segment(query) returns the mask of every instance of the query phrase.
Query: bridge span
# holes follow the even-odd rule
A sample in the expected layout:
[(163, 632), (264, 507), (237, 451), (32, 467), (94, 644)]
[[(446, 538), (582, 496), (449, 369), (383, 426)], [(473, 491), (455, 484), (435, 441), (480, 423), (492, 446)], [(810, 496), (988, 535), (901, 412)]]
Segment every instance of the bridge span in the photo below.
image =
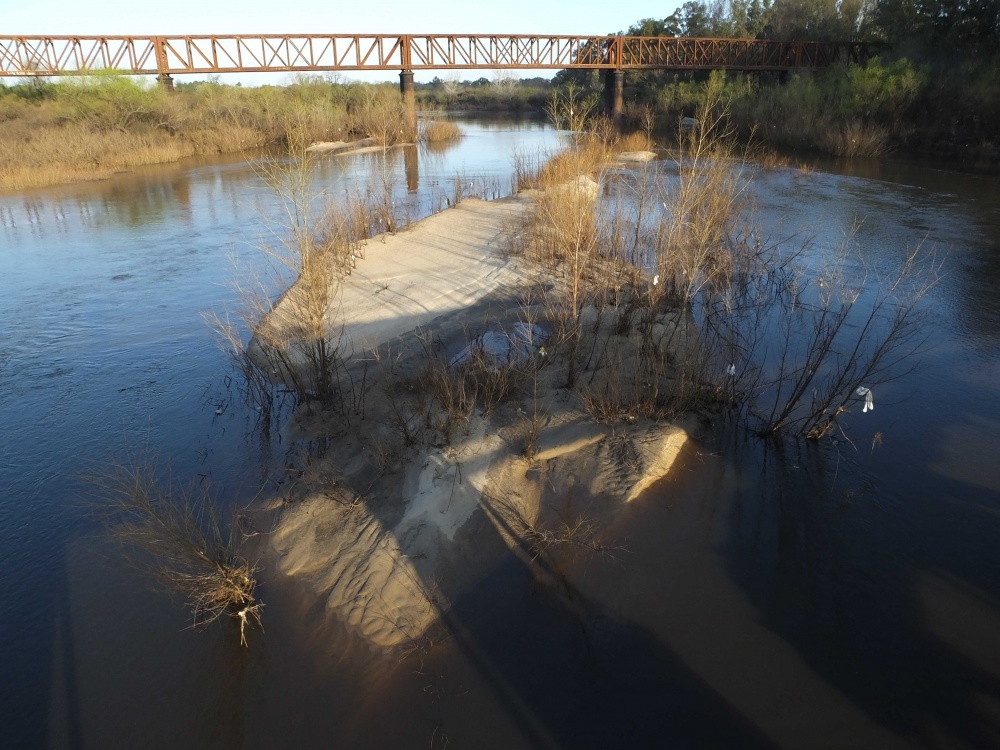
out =
[(712, 39), (673, 37), (494, 35), (304, 35), (113, 36), (0, 36), (0, 76), (43, 76), (84, 73), (89, 70), (115, 70), (123, 73), (164, 75), (263, 72), (470, 69), (559, 69), (570, 68), (636, 70), (643, 69), (769, 71), (825, 67), (837, 62), (863, 62), (871, 55), (867, 42), (790, 42), (749, 39)]
[(112, 70), (127, 74), (155, 74), (162, 85), (172, 88), (173, 74), (198, 74), (399, 70), (403, 98), (413, 100), (413, 71), (424, 70), (503, 69), (604, 69), (608, 108), (615, 116), (621, 113), (624, 72), (630, 70), (727, 70), (747, 72), (768, 72), (823, 68), (836, 63), (864, 63), (873, 53), (865, 42), (782, 41), (754, 39), (715, 39), (678, 37), (440, 34), (411, 35), (289, 34), (251, 35), (140, 36), (0, 36), (0, 77), (77, 75), (96, 70)]

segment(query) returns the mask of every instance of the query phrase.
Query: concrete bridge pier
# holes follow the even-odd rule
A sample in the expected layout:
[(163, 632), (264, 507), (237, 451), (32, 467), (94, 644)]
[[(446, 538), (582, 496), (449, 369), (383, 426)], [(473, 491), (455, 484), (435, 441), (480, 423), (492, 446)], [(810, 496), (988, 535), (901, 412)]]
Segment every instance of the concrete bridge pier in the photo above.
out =
[(405, 69), (400, 72), (400, 90), (404, 107), (404, 112), (406, 123), (412, 134), (406, 137), (416, 139), (417, 133), (417, 121), (416, 100), (414, 82), (414, 74), (412, 70)]
[(616, 128), (621, 129), (622, 121), (624, 105), (624, 70), (618, 69), (607, 69), (605, 73), (604, 89), (605, 111), (611, 118)]
[(166, 73), (160, 73), (156, 79), (158, 85), (168, 93), (172, 93), (174, 90), (174, 82), (172, 76)]

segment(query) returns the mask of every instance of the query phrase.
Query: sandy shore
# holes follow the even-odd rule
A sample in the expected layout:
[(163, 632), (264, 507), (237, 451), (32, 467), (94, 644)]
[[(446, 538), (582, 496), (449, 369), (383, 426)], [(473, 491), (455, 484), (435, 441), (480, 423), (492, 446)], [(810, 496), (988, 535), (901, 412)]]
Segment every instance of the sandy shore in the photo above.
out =
[(343, 156), (384, 151), (388, 148), (395, 148), (416, 145), (412, 143), (397, 143), (390, 146), (380, 145), (370, 138), (349, 142), (341, 141), (323, 141), (314, 143), (306, 148), (307, 152), (317, 154)]
[(395, 234), (387, 234), (371, 240), (331, 311), (331, 324), (342, 325), (346, 340), (355, 352), (369, 349), (429, 323), (446, 314), (468, 309), (502, 290), (512, 290), (527, 282), (528, 272), (505, 253), (506, 230), (524, 212), (530, 198), (516, 198), (489, 202), (476, 199), (466, 199), (451, 209), (439, 213)]
[[(511, 551), (532, 560), (573, 525), (566, 514), (588, 522), (573, 548), (598, 549), (601, 529), (626, 502), (641, 501), (642, 491), (667, 474), (688, 438), (680, 426), (643, 421), (613, 428), (590, 419), (556, 367), (536, 369), (531, 391), (513, 393), (487, 414), (477, 410), (445, 438), (426, 439), (425, 419), (415, 417), (421, 364), (434, 351), (444, 363), (454, 359), (469, 340), (489, 330), (508, 330), (526, 317), (541, 315), (528, 300), (540, 281), (535, 271), (507, 253), (509, 241), (532, 202), (528, 195), (492, 202), (470, 199), (395, 234), (371, 240), (340, 294), (331, 316), (342, 329), (342, 343), (365, 361), (365, 414), (345, 417), (315, 409), (296, 416), (291, 437), (327, 439), (332, 447), (320, 461), (313, 462), (276, 508), (274, 532), (270, 537), (270, 564), (326, 602), (326, 610), (376, 649), (394, 649), (419, 640), (455, 599)], [(524, 457), (529, 442), (535, 450), (531, 458)]]

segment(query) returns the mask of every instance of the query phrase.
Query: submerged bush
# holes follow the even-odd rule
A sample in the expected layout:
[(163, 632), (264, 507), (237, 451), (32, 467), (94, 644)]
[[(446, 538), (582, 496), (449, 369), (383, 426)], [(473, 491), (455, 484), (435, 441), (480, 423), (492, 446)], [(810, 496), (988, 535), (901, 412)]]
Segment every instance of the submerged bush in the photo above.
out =
[(201, 628), (228, 614), (238, 620), (241, 644), (246, 645), (246, 625), (256, 622), (259, 626), (263, 604), (256, 599), (256, 569), (239, 552), (234, 528), (226, 524), (207, 490), (180, 487), (174, 481), (161, 479), (145, 461), (139, 459), (128, 462), (115, 462), (106, 472), (91, 479), (99, 494), (96, 508), (114, 537), (127, 548), (135, 565), (170, 592), (184, 597), (191, 612), (193, 628)]

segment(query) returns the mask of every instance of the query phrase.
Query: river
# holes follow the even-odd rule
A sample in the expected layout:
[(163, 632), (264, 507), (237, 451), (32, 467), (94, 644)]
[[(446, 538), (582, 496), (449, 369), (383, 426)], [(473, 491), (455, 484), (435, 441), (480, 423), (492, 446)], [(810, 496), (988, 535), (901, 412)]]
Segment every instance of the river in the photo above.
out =
[[(545, 587), (511, 557), (451, 608), (447, 637), (400, 660), (383, 664), (324, 618), (305, 592), (262, 584), (265, 633), (240, 650), (226, 626), (191, 632), (180, 607), (128, 567), (92, 517), (87, 480), (123, 450), (148, 454), (178, 477), (208, 483), (222, 504), (250, 500), (294, 446), (262, 438), (230, 385), (231, 365), (202, 314), (236, 307), (235, 269), (259, 262), (264, 217), (275, 212), (274, 197), (244, 160), (229, 159), (147, 168), (102, 181), (0, 196), (0, 321), (0, 633), (4, 647), (0, 710), (10, 747), (597, 747), (678, 745), (704, 747), (985, 747), (1000, 744), (1000, 259), (1000, 179), (902, 160), (818, 163), (814, 171), (779, 169), (755, 174), (753, 193), (761, 222), (771, 234), (808, 240), (815, 255), (833, 249), (856, 220), (858, 242), (873, 269), (893, 269), (916, 243), (937, 249), (943, 275), (927, 297), (927, 342), (915, 371), (877, 391), (876, 411), (844, 420), (854, 442), (773, 445), (725, 424), (700, 434), (673, 475), (622, 513), (607, 535), (627, 549), (615, 562), (585, 558), (563, 572), (560, 590)], [(374, 177), (389, 182), (411, 220), (447, 205), (457, 190), (509, 191), (513, 152), (536, 154), (558, 148), (558, 134), (540, 123), (465, 119), (460, 145), (439, 153), (413, 150), (327, 159), (319, 177), (333, 194)]]

